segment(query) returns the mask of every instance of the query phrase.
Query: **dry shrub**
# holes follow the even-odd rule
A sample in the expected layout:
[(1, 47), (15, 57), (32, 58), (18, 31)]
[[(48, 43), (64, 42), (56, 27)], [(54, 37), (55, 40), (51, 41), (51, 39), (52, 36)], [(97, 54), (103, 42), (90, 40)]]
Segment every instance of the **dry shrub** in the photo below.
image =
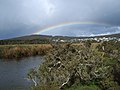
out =
[(40, 85), (48, 85), (46, 84), (54, 85), (54, 84), (61, 89), (68, 87), (72, 87), (71, 86), (76, 84), (80, 84), (80, 83), (84, 85), (85, 84), (89, 84), (90, 81), (99, 83), (102, 80), (108, 77), (110, 77), (109, 76), (111, 72), (111, 68), (110, 70), (109, 65), (107, 65), (104, 57), (103, 56), (103, 52), (100, 52), (96, 49), (94, 50), (89, 47), (82, 46), (76, 45), (77, 46), (69, 44), (67, 45), (53, 45), (53, 49), (45, 56), (45, 62), (43, 62), (42, 66), (41, 64), (38, 70), (36, 70), (36, 75), (32, 79), (38, 78), (37, 79), (39, 80), (35, 81)]

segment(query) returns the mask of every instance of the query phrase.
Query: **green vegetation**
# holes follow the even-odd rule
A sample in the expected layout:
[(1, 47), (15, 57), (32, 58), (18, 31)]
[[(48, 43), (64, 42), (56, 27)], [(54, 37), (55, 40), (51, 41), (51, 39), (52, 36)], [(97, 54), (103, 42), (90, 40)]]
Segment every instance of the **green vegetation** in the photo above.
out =
[(76, 85), (78, 86), (73, 86), (65, 90), (100, 90), (100, 88), (98, 86), (94, 85), (87, 85), (89, 86), (85, 85)]
[(32, 39), (34, 40), (0, 40), (0, 45), (8, 45), (21, 44), (45, 44), (49, 43), (49, 40), (45, 39), (34, 39), (36, 40)]
[(36, 45), (0, 45), (0, 58), (5, 59), (19, 59), (25, 57), (39, 55), (44, 55), (53, 47), (51, 45), (47, 44), (38, 44)]
[(35, 86), (32, 87), (32, 90), (58, 90), (62, 89), (65, 90), (119, 90), (120, 88), (120, 43), (115, 41), (92, 44), (90, 42), (85, 42), (84, 44), (78, 45), (73, 44), (59, 45), (53, 45), (53, 49), (50, 50), (44, 58), (45, 60), (41, 66), (37, 69), (31, 69), (28, 74), (28, 78), (34, 82)]

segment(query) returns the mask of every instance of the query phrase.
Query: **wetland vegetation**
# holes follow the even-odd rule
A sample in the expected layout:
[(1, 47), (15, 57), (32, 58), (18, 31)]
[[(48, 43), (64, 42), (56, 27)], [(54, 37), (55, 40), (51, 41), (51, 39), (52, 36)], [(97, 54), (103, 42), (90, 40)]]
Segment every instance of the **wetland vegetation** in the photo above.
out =
[(12, 59), (17, 59), (15, 60), (25, 57), (34, 56), (41, 55), (42, 56), (46, 54), (52, 47), (51, 45), (47, 44), (35, 44), (37, 45), (33, 44), (35, 45), (31, 44), (33, 45), (29, 44), (24, 44), (26, 45), (0, 45), (0, 58), (3, 59), (9, 59), (7, 60)]

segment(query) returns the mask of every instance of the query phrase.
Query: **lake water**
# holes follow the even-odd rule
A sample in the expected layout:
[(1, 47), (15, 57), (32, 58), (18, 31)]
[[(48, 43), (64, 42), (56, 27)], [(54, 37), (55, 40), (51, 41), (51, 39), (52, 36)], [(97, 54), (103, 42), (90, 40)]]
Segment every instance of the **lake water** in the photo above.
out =
[(39, 64), (41, 64), (43, 60), (42, 59), (41, 57), (28, 57), (30, 58), (25, 58), (25, 59), (18, 61), (20, 62), (14, 61), (3, 62), (3, 60), (0, 60), (0, 90), (29, 90), (29, 87), (33, 84), (32, 82), (27, 80), (28, 79), (24, 79), (27, 77), (27, 73), (29, 69), (34, 68), (39, 66)]

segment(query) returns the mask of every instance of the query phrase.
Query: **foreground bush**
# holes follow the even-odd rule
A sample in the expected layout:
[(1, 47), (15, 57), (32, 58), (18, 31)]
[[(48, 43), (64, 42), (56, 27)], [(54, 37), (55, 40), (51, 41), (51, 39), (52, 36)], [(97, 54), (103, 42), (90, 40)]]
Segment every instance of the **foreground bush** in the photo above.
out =
[[(117, 63), (111, 64), (110, 63), (112, 59), (113, 58), (105, 57), (105, 53), (103, 52), (98, 51), (98, 49), (94, 49), (90, 47), (90, 43), (89, 45), (85, 44), (83, 46), (73, 45), (67, 44), (69, 45), (57, 45), (53, 46), (53, 48), (45, 57), (45, 62), (41, 65), (40, 66), (38, 70), (34, 70), (34, 69), (28, 74), (28, 78), (34, 81), (36, 87), (34, 87), (35, 89), (33, 90), (37, 90), (37, 87), (41, 85), (45, 85), (50, 86), (54, 85), (60, 89), (66, 89), (72, 87), (72, 86), (81, 84), (82, 85), (91, 85), (91, 83), (98, 86), (102, 89), (109, 90), (118, 90), (119, 86), (117, 81), (116, 83), (113, 73), (114, 69), (113, 67)], [(38, 89), (41, 90), (45, 90), (43, 89)], [(50, 89), (45, 89), (48, 90)], [(91, 90), (90, 88), (89, 90)]]

